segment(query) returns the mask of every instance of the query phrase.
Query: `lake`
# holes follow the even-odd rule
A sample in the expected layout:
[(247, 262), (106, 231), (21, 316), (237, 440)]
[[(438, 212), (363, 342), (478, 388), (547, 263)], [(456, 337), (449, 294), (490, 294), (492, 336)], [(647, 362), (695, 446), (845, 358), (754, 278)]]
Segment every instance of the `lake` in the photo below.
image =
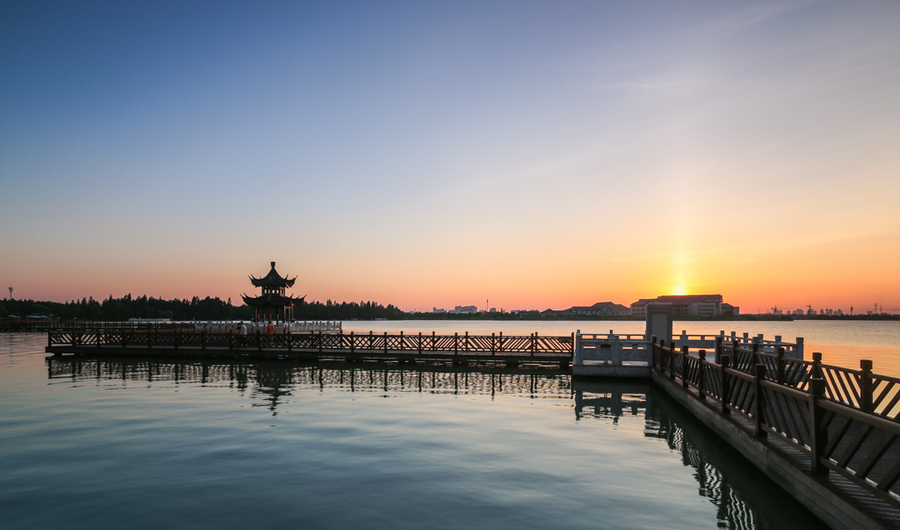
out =
[(565, 371), (435, 367), (400, 368), (382, 365), (332, 363), (181, 361), (153, 359), (51, 359), (44, 354), (45, 334), (0, 334), (0, 504), (5, 528), (260, 528), (561, 528), (565, 529), (702, 528), (820, 529), (822, 524), (649, 383), (573, 380)]

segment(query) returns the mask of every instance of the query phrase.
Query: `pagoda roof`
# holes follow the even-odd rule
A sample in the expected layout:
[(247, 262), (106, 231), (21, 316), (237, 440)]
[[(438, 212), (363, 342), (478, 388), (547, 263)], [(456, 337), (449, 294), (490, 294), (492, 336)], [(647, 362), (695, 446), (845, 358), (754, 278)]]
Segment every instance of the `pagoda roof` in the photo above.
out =
[(241, 296), (246, 304), (252, 306), (259, 308), (275, 308), (280, 309), (294, 304), (303, 302), (306, 297), (297, 298), (276, 294), (268, 294), (256, 297), (251, 297), (244, 294)]
[(252, 284), (257, 287), (292, 287), (297, 277), (291, 278), (282, 277), (275, 269), (275, 262), (271, 261), (271, 269), (267, 275), (261, 278), (257, 278), (251, 275), (250, 278)]

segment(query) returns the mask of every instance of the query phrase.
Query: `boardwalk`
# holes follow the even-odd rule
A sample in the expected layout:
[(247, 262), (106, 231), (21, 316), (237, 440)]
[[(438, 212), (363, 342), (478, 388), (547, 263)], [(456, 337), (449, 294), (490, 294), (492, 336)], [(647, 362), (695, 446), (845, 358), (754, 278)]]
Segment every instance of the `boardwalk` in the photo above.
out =
[(687, 349), (653, 343), (651, 379), (833, 528), (900, 528), (900, 379), (872, 374), (870, 361), (862, 361), (859, 371), (821, 363), (821, 354), (814, 353), (812, 361), (786, 358), (781, 351), (773, 355), (727, 343), (717, 345), (718, 363), (707, 360), (705, 354), (690, 355)]
[(457, 365), (480, 364), (501, 364), (507, 366), (532, 365), (553, 365), (568, 369), (573, 356), (573, 336), (540, 336), (536, 333), (527, 336), (481, 335), (458, 334), (448, 335), (399, 334), (311, 333), (283, 333), (267, 336), (259, 332), (242, 337), (234, 333), (226, 333), (176, 329), (158, 330), (101, 329), (49, 331), (46, 351), (57, 355), (72, 354), (113, 355), (159, 355), (164, 356), (238, 358), (268, 358), (324, 361), (335, 360), (353, 362), (444, 363)]

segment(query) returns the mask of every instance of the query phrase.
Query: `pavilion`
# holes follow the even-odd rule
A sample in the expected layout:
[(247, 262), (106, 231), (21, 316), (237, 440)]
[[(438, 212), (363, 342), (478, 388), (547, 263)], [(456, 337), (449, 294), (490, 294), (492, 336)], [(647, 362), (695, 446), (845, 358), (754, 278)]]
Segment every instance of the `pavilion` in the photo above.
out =
[(291, 278), (283, 277), (275, 270), (275, 262), (271, 261), (271, 269), (267, 275), (261, 278), (250, 276), (251, 283), (256, 287), (261, 287), (261, 296), (251, 297), (244, 294), (242, 296), (245, 303), (255, 308), (255, 315), (254, 320), (292, 321), (294, 304), (302, 303), (305, 297), (297, 298), (285, 294), (286, 289), (292, 287), (297, 277)]

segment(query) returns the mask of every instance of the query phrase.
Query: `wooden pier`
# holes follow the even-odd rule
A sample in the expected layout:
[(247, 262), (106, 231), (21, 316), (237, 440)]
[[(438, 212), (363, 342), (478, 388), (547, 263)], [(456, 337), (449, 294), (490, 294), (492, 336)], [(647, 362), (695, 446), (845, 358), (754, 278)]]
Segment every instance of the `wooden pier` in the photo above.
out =
[(569, 368), (573, 355), (574, 336), (539, 336), (536, 332), (528, 336), (480, 335), (459, 334), (447, 335), (400, 334), (310, 333), (279, 333), (268, 336), (259, 331), (243, 337), (233, 332), (228, 333), (177, 329), (98, 329), (94, 330), (49, 330), (46, 351), (55, 355), (79, 354), (102, 355), (151, 355), (208, 358), (253, 359), (257, 358), (355, 362), (440, 363), (462, 366), (472, 364), (498, 364), (511, 367), (523, 365), (553, 365), (563, 368)]
[(872, 362), (863, 360), (859, 370), (823, 364), (821, 354), (815, 352), (811, 361), (786, 357), (782, 347), (774, 355), (741, 345), (738, 341), (717, 343), (715, 352), (718, 362), (709, 361), (705, 350), (690, 352), (688, 346), (678, 347), (653, 340), (651, 379), (832, 528), (900, 528), (900, 391), (900, 379), (872, 373)]

